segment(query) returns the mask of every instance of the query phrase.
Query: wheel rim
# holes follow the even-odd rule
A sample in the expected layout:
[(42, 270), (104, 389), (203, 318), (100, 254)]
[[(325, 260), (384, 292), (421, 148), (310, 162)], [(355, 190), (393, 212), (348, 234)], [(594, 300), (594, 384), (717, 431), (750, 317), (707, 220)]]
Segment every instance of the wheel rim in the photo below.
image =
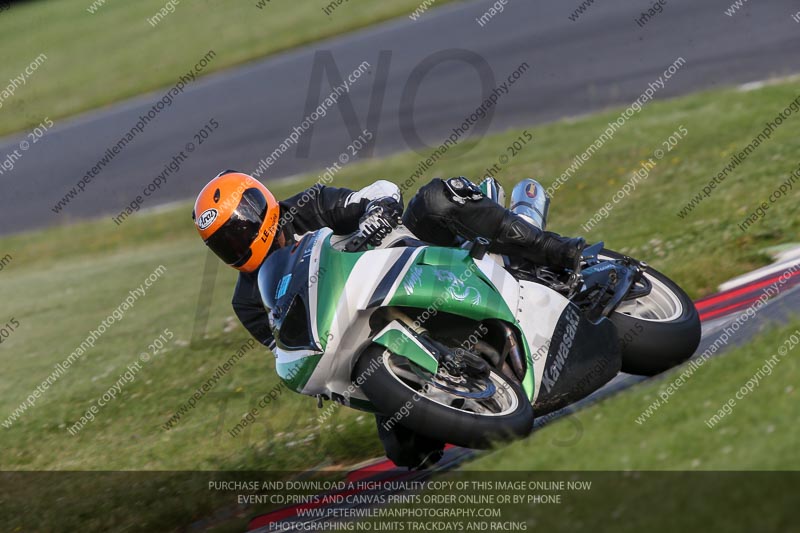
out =
[(663, 282), (645, 272), (645, 275), (652, 286), (650, 293), (634, 300), (625, 301), (617, 307), (616, 312), (642, 320), (657, 322), (670, 322), (676, 320), (682, 315), (684, 308), (680, 297)]
[[(449, 393), (441, 388), (432, 385), (431, 381), (440, 380), (439, 373), (435, 376), (404, 357), (393, 354), (387, 350), (382, 356), (384, 366), (396, 380), (418, 397), (423, 397), (442, 406), (458, 411), (467, 412), (482, 416), (504, 416), (516, 411), (519, 405), (519, 400), (510, 384), (493, 371), (489, 373), (488, 383), (481, 383), (459, 375), (462, 381), (460, 389), (465, 393), (473, 394), (478, 393), (488, 385), (494, 386), (495, 392), (490, 398), (466, 398)], [(438, 382), (449, 388), (455, 388), (452, 380)]]

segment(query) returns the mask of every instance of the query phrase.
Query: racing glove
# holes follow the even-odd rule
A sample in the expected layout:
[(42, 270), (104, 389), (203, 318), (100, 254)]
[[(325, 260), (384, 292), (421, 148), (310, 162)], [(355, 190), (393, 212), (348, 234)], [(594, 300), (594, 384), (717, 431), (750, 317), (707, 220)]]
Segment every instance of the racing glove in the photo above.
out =
[(379, 246), (384, 238), (399, 224), (402, 213), (402, 206), (398, 201), (391, 197), (384, 197), (370, 202), (367, 206), (359, 222), (359, 229), (363, 235), (367, 238), (369, 243), (374, 246)]

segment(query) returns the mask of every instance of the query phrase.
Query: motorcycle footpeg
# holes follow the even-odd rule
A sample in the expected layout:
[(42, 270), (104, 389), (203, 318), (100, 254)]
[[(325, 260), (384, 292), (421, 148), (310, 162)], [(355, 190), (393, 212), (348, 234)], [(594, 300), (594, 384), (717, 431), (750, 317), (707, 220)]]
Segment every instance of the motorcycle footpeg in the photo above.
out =
[(570, 298), (576, 294), (584, 282), (584, 278), (581, 272), (582, 268), (582, 263), (578, 261), (578, 263), (573, 271), (570, 275), (566, 284), (569, 290), (569, 296)]

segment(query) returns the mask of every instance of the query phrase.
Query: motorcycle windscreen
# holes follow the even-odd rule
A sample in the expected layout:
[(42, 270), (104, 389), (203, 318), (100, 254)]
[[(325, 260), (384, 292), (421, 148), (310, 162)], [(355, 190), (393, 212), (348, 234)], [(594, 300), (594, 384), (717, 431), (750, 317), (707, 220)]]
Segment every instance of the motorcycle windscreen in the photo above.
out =
[(269, 310), (275, 339), (278, 347), (287, 350), (305, 350), (322, 351), (313, 337), (308, 301), (309, 297), (309, 264), (307, 248), (313, 245), (313, 239), (304, 238), (299, 243), (273, 251), (261, 266), (258, 273), (258, 285), (263, 305)]

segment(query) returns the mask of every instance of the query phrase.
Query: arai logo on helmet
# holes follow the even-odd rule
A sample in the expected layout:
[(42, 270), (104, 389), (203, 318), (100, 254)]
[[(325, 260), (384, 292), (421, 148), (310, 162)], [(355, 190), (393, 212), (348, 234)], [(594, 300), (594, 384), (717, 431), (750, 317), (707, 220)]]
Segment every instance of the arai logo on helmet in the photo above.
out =
[(196, 222), (197, 226), (201, 231), (209, 227), (216, 219), (218, 215), (218, 211), (214, 208), (210, 208), (201, 213)]

